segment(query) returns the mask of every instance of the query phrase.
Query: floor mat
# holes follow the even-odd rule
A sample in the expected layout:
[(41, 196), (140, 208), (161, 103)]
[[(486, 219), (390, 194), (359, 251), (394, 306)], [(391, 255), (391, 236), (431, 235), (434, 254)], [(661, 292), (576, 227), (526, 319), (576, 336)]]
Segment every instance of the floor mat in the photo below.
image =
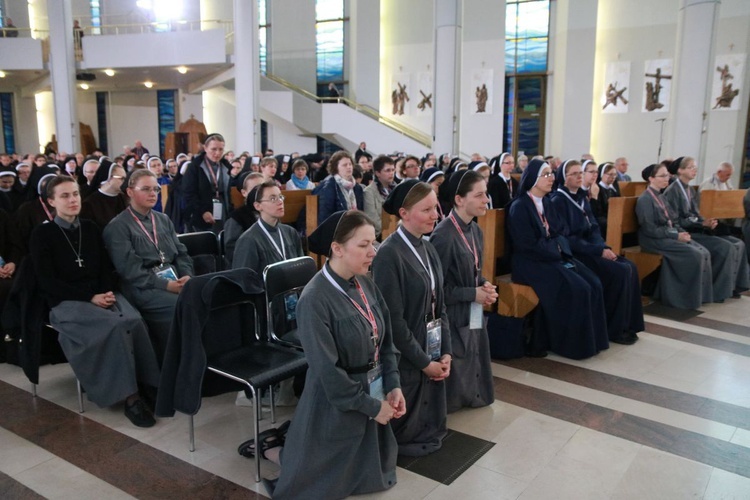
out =
[(440, 450), (429, 455), (421, 457), (412, 457), (398, 456), (397, 465), (402, 468), (444, 484), (449, 485), (496, 444), (494, 443), (453, 430), (449, 429)]

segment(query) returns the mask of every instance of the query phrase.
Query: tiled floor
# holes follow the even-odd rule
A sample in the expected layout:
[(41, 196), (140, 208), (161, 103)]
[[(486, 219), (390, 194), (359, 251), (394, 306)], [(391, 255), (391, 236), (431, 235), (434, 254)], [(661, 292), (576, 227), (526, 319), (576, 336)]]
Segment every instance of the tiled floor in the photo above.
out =
[[(682, 322), (647, 315), (647, 330), (633, 347), (615, 345), (590, 360), (574, 361), (555, 356), (493, 363), (497, 401), (488, 408), (461, 411), (449, 417), (449, 427), (497, 444), (449, 487), (405, 470), (398, 470), (398, 484), (388, 492), (364, 497), (376, 499), (604, 499), (750, 499), (750, 296), (739, 299), (706, 306), (701, 315)], [(204, 400), (196, 421), (196, 452), (188, 452), (186, 416), (160, 420), (153, 429), (136, 429), (122, 416), (122, 407), (99, 409), (87, 402), (85, 415), (78, 415), (75, 380), (68, 365), (42, 366), (38, 399), (32, 400), (29, 384), (18, 367), (1, 364), (0, 395), (5, 403), (0, 411), (0, 498), (124, 498), (133, 497), (254, 498), (266, 493), (253, 479), (253, 462), (236, 454), (237, 444), (251, 435), (251, 407), (236, 407), (233, 393)], [(279, 408), (279, 423), (293, 415), (293, 408)], [(264, 462), (262, 474), (277, 474), (276, 466)], [(262, 427), (270, 426), (270, 419), (263, 419)]]

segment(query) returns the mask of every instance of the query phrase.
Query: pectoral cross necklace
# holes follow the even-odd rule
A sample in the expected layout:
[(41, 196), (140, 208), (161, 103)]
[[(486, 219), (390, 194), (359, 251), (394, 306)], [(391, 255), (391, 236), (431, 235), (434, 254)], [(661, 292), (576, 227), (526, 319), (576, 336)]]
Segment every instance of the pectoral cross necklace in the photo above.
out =
[(72, 250), (76, 257), (75, 261), (78, 265), (79, 269), (84, 267), (84, 261), (81, 256), (81, 250), (82, 236), (81, 225), (79, 222), (78, 229), (79, 236), (78, 243), (78, 248), (77, 252), (64, 229), (58, 225), (65, 238)]

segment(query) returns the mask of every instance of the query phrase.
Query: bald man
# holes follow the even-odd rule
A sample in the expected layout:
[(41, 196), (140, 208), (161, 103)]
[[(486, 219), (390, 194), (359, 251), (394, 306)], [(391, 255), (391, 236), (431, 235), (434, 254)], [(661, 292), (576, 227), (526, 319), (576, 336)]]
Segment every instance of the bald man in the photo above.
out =
[(699, 189), (700, 191), (707, 190), (730, 190), (734, 189), (731, 183), (730, 179), (733, 173), (733, 165), (728, 162), (722, 162), (717, 168), (715, 173), (701, 184)]

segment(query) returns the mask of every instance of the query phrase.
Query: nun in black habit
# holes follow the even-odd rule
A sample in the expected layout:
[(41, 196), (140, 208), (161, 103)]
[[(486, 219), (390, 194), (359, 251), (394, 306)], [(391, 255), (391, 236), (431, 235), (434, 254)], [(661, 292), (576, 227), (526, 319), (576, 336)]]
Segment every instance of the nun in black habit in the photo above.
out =
[(82, 204), (81, 217), (95, 222), (101, 231), (109, 222), (126, 209), (129, 203), (129, 198), (121, 190), (126, 174), (125, 169), (112, 162), (104, 156), (91, 183), (91, 191)]
[(415, 180), (404, 180), (390, 193), (383, 206), (386, 213), (398, 216), (402, 223), (381, 245), (373, 262), (373, 278), (381, 291), (386, 291), (385, 300), (390, 312), (395, 346), (401, 354), (398, 363), (402, 390), (409, 413), (391, 424), (399, 446), (399, 454), (407, 456), (423, 456), (440, 449), (447, 430), (446, 378), (450, 375), (452, 354), (449, 327), (444, 298), (442, 265), (436, 249), (422, 236), (431, 232), (438, 217), (437, 208), (438, 204), (436, 192), (429, 184)]
[(18, 209), (14, 217), (17, 225), (20, 241), (24, 248), (26, 254), (31, 234), (34, 228), (43, 223), (52, 221), (56, 212), (48, 203), (45, 189), (47, 181), (58, 174), (59, 170), (47, 167), (38, 167), (33, 169), (28, 181), (27, 200)]
[(493, 208), (503, 208), (518, 194), (518, 182), (511, 175), (515, 163), (513, 157), (508, 153), (503, 153), (498, 157), (494, 158), (490, 161), (490, 165), (492, 172), (488, 185), (488, 193), (492, 201)]
[(441, 260), (444, 279), (444, 292), (450, 329), (452, 356), (451, 376), (446, 380), (447, 402), (449, 414), (463, 407), (481, 407), (494, 403), (494, 388), (488, 336), (483, 315), (483, 306), (496, 302), (498, 296), (495, 286), (479, 274), (482, 262), (483, 234), (472, 218), (486, 214), (488, 200), (485, 183), (481, 174), (472, 170), (456, 171), (450, 178), (448, 191), (453, 202), (453, 208), (448, 217), (437, 226), (430, 238)]
[(562, 234), (561, 225), (550, 200), (546, 195), (551, 191), (554, 175), (548, 164), (542, 160), (532, 160), (522, 175), (518, 196), (508, 207), (507, 225), (512, 257), (512, 278), (514, 282), (531, 286), (539, 298), (539, 309), (535, 318), (533, 350), (537, 351), (549, 349), (562, 356), (574, 359), (588, 358), (609, 347), (602, 287), (597, 276), (582, 263), (574, 258), (568, 239)]
[(582, 182), (582, 171), (580, 162), (573, 160), (566, 160), (556, 172), (558, 189), (549, 196), (560, 224), (561, 232), (568, 240), (574, 256), (594, 272), (602, 283), (605, 303), (609, 340), (616, 343), (629, 345), (638, 340), (637, 332), (642, 331), (644, 327), (640, 285), (637, 269), (634, 263), (614, 253), (606, 244), (601, 235), (597, 221), (592, 212), (586, 193), (580, 189)]
[(597, 184), (599, 188), (598, 196), (590, 201), (593, 212), (601, 229), (602, 234), (606, 234), (608, 211), (608, 203), (610, 198), (620, 196), (619, 187), (616, 182), (617, 178), (617, 171), (614, 164), (607, 162), (599, 165), (598, 168)]

